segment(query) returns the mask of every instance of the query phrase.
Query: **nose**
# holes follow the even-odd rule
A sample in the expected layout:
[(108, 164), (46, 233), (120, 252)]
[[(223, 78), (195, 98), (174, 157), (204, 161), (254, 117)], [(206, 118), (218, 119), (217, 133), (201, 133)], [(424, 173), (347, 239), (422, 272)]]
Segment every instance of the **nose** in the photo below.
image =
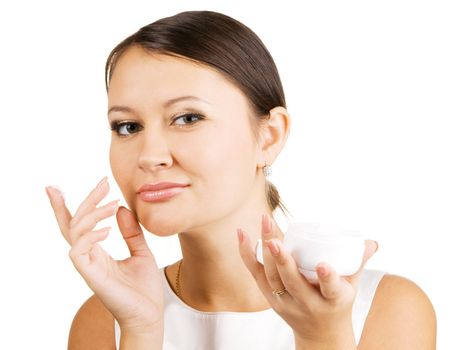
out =
[(167, 168), (171, 167), (173, 161), (170, 153), (169, 148), (163, 133), (158, 133), (154, 132), (144, 132), (142, 139), (142, 145), (141, 150), (139, 156), (138, 164), (140, 169), (144, 171), (153, 171), (161, 167)]

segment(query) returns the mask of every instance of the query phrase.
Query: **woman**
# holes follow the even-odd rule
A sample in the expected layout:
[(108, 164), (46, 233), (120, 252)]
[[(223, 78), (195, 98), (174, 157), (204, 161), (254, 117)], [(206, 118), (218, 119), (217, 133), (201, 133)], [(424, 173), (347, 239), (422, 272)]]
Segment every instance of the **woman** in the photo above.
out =
[[(59, 192), (50, 186), (46, 189), (63, 235), (71, 245), (70, 259), (95, 294), (78, 310), (72, 325), (69, 340), (69, 349), (201, 349), (435, 349), (435, 316), (431, 303), (418, 286), (404, 278), (364, 269), (364, 265), (377, 249), (376, 242), (367, 241), (361, 269), (354, 276), (340, 277), (326, 262), (316, 266), (320, 284), (312, 285), (300, 274), (292, 258), (282, 246), (283, 234), (271, 215), (276, 208), (285, 209), (274, 186), (267, 179), (269, 168), (283, 148), (289, 133), (290, 121), (278, 72), (270, 54), (257, 36), (240, 22), (219, 13), (207, 11), (188, 11), (149, 24), (122, 42), (111, 52), (106, 65), (106, 79), (109, 108), (108, 118), (112, 131), (110, 161), (113, 175), (130, 209), (120, 206), (116, 200), (97, 208), (110, 189), (104, 178), (71, 216)], [(145, 241), (140, 224), (153, 234), (167, 236), (178, 233), (183, 260), (159, 270)], [(131, 256), (123, 261), (114, 261), (97, 243), (106, 239), (109, 228), (92, 231), (97, 223), (114, 214)], [(262, 236), (264, 266), (256, 261), (253, 243)]]

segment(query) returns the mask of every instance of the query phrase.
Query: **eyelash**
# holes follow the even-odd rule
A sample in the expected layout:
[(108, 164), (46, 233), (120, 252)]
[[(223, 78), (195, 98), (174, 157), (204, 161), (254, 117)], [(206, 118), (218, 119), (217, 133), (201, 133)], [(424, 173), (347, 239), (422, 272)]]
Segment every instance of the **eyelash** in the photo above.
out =
[[(137, 122), (121, 121), (113, 121), (110, 126), (110, 130), (114, 132), (120, 137), (129, 137), (132, 133), (128, 135), (119, 134), (119, 130), (122, 126), (129, 125), (137, 125), (140, 131), (142, 128)], [(176, 117), (171, 121), (173, 122), (181, 118), (189, 116), (196, 117), (197, 117), (198, 122), (200, 120), (206, 119), (200, 114), (196, 113), (186, 113), (184, 114)], [(192, 122), (187, 124), (185, 125), (192, 125), (196, 122)], [(176, 125), (179, 127), (187, 127), (184, 125)]]

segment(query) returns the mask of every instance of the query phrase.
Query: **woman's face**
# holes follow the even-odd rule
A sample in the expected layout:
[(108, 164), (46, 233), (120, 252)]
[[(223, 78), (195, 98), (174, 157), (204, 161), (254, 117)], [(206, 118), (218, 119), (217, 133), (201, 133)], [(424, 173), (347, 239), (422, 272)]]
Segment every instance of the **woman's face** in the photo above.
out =
[[(188, 60), (160, 54), (150, 54), (139, 47), (130, 47), (119, 59), (115, 67), (109, 87), (109, 123), (127, 121), (128, 124), (120, 125), (112, 133), (110, 149), (110, 162), (113, 175), (127, 203), (147, 230), (159, 235), (169, 235), (212, 223), (238, 209), (250, 194), (259, 193), (254, 191), (256, 176), (257, 146), (250, 127), (249, 104), (242, 92), (215, 70)], [(180, 193), (168, 200), (150, 203), (142, 200), (137, 193), (141, 185), (164, 181), (190, 185)], [(193, 96), (197, 98), (178, 100), (172, 104), (172, 100), (185, 96)], [(198, 119), (197, 115), (202, 115), (202, 119)]]

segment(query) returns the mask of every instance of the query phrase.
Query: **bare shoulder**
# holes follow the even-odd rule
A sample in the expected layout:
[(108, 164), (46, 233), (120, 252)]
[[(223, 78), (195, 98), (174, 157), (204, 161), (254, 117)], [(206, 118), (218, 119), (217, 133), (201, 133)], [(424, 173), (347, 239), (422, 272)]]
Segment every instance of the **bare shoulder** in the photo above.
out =
[(77, 312), (72, 322), (69, 336), (68, 345), (68, 350), (80, 350), (84, 349), (91, 350), (95, 349), (106, 350), (116, 350), (114, 327), (114, 317), (94, 293), (90, 298), (86, 300)]
[(436, 348), (436, 315), (431, 302), (423, 290), (411, 280), (395, 275), (385, 275), (378, 286), (367, 318), (364, 327), (358, 349), (362, 350), (375, 349), (398, 349), (402, 350), (415, 349), (431, 350)]

